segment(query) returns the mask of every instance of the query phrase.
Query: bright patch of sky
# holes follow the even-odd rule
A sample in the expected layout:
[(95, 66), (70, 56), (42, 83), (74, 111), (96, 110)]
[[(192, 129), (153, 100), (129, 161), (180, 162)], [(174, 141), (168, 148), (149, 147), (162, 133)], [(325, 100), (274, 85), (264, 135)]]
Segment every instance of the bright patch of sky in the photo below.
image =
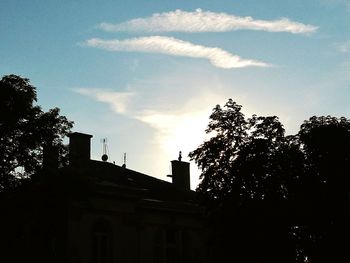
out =
[[(211, 110), (217, 104), (223, 105), (230, 97), (243, 106), (243, 111), (248, 116), (252, 114), (279, 116), (288, 133), (296, 133), (302, 121), (314, 115), (330, 115), (350, 117), (350, 0), (237, 1), (173, 1), (167, 0), (143, 1), (104, 1), (100, 3), (90, 0), (81, 1), (3, 0), (0, 11), (0, 75), (16, 74), (29, 78), (38, 89), (39, 104), (46, 109), (58, 106), (64, 115), (75, 121), (75, 131), (93, 134), (92, 156), (98, 160), (102, 154), (101, 138), (108, 138), (110, 160), (122, 165), (124, 152), (127, 152), (127, 167), (167, 180), (170, 160), (176, 159), (179, 151), (183, 152), (183, 160), (188, 161), (187, 154), (198, 146), (206, 138), (204, 133)], [(199, 172), (192, 162), (192, 189), (198, 184)]]

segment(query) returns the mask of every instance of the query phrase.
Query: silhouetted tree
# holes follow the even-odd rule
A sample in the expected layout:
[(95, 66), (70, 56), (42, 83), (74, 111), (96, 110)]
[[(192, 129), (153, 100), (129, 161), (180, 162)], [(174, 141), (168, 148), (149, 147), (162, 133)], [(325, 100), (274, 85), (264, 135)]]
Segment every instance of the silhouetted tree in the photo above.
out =
[(325, 117), (324, 116), (320, 117), (313, 116), (302, 124), (299, 134), (300, 142), (306, 157), (307, 167), (309, 173), (318, 177), (320, 181), (328, 185), (335, 195), (346, 195), (350, 189), (350, 179), (348, 173), (350, 166), (350, 120), (343, 117), (339, 118), (329, 116)]
[(201, 170), (201, 182), (198, 187), (198, 191), (212, 200), (215, 200), (219, 202), (229, 196), (230, 198), (234, 197), (238, 201), (243, 202), (249, 200), (262, 200), (278, 196), (282, 199), (288, 194), (284, 180), (284, 170), (291, 165), (287, 160), (281, 161), (285, 156), (294, 150), (296, 156), (301, 154), (295, 145), (293, 149), (293, 146), (292, 139), (284, 136), (284, 128), (276, 116), (263, 117), (254, 115), (250, 118), (246, 118), (241, 111), (241, 105), (236, 104), (231, 98), (222, 109), (218, 104), (214, 109), (210, 117), (210, 121), (206, 132), (213, 135), (209, 140), (205, 142), (189, 154), (190, 158), (195, 161)]
[(328, 116), (323, 116), (319, 117), (313, 116), (302, 124), (298, 136), (300, 144), (300, 148), (303, 152), (305, 160), (305, 175), (302, 181), (302, 187), (299, 188), (299, 197), (295, 200), (299, 207), (300, 218), (300, 222), (303, 222), (299, 229), (299, 238), (303, 244), (301, 248), (305, 258), (306, 256), (309, 262), (334, 262), (338, 260), (346, 261), (350, 260), (347, 251), (348, 242), (343, 242), (350, 233), (349, 223), (350, 217), (348, 210), (349, 202), (350, 180), (349, 176), (350, 160), (350, 120), (343, 117), (339, 118)]
[(201, 176), (202, 180), (197, 189), (208, 209), (211, 234), (215, 255), (214, 259), (228, 257), (239, 262), (333, 262), (335, 258), (340, 259), (346, 256), (346, 243), (340, 241), (350, 234), (349, 220), (350, 216), (348, 211), (350, 184), (349, 170), (350, 166), (350, 122), (347, 118), (323, 117), (312, 117), (303, 123), (297, 135), (285, 136), (283, 126), (276, 116), (260, 117), (255, 115), (246, 119), (240, 106), (230, 99), (222, 109), (218, 104), (213, 110), (206, 132), (212, 135), (210, 139), (206, 141), (190, 154), (190, 158), (196, 162), (202, 171)]
[[(36, 88), (30, 84), (29, 80), (15, 75), (5, 75), (0, 81), (0, 192), (13, 187), (20, 183), (23, 180), (28, 179), (42, 166), (43, 146), (46, 145), (50, 146), (55, 145), (64, 156), (67, 151), (62, 143), (63, 139), (72, 127), (73, 122), (67, 120), (65, 116), (60, 116), (58, 107), (51, 109), (47, 112), (43, 112), (41, 108), (34, 104), (37, 100)], [(63, 158), (60, 163), (64, 162)]]
[(190, 158), (196, 162), (202, 171), (201, 176), (202, 180), (197, 190), (201, 194), (211, 213), (213, 236), (217, 239), (216, 256), (221, 255), (223, 261), (232, 251), (237, 262), (287, 262), (286, 258), (291, 258), (293, 251), (290, 244), (288, 217), (285, 207), (288, 194), (288, 186), (294, 184), (292, 170), (301, 170), (300, 163), (296, 158), (302, 158), (302, 154), (291, 137), (284, 137), (284, 128), (276, 116), (260, 117), (254, 115), (247, 119), (241, 111), (241, 107), (230, 98), (222, 109), (218, 104), (213, 110), (206, 132), (212, 134), (212, 137), (190, 153)]

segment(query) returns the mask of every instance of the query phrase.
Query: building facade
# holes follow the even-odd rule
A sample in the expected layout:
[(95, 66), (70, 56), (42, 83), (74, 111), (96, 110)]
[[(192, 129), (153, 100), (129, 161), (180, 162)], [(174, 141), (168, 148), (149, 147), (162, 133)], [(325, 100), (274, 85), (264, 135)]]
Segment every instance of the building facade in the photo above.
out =
[(178, 160), (172, 161), (172, 183), (165, 181), (104, 161), (90, 160), (90, 135), (73, 132), (70, 136), (70, 163), (67, 167), (57, 168), (56, 163), (57, 154), (52, 150), (46, 154), (43, 170), (28, 184), (1, 199), (1, 245), (4, 257), (12, 260), (5, 262), (66, 262), (83, 263), (152, 262), (156, 263), (167, 262), (206, 262), (205, 249), (206, 235), (203, 210), (196, 199), (196, 193), (190, 190), (190, 182), (189, 163)]

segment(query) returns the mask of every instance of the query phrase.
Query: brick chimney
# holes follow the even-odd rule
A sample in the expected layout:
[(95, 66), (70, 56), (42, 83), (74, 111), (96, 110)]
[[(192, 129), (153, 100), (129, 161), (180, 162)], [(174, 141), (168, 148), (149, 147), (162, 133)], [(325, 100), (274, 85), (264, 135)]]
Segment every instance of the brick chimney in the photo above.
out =
[(92, 135), (75, 132), (68, 135), (69, 139), (69, 162), (71, 166), (81, 165), (89, 161), (90, 159), (90, 143), (92, 136)]
[(172, 173), (171, 178), (172, 176), (172, 182), (177, 189), (181, 190), (190, 191), (190, 163), (181, 161), (182, 160), (173, 160), (172, 162), (171, 160), (172, 168)]

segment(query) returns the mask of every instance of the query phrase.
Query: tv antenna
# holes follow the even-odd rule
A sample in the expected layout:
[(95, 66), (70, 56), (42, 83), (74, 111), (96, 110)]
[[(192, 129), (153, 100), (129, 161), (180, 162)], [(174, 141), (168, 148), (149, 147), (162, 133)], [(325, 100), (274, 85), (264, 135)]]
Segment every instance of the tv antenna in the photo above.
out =
[(107, 154), (108, 150), (107, 143), (107, 138), (103, 138), (101, 141), (103, 145), (103, 153), (102, 158), (101, 156), (102, 161), (106, 162), (108, 160), (108, 156)]
[(124, 153), (123, 158), (123, 163), (122, 167), (125, 168), (126, 168), (127, 155), (128, 154)]

